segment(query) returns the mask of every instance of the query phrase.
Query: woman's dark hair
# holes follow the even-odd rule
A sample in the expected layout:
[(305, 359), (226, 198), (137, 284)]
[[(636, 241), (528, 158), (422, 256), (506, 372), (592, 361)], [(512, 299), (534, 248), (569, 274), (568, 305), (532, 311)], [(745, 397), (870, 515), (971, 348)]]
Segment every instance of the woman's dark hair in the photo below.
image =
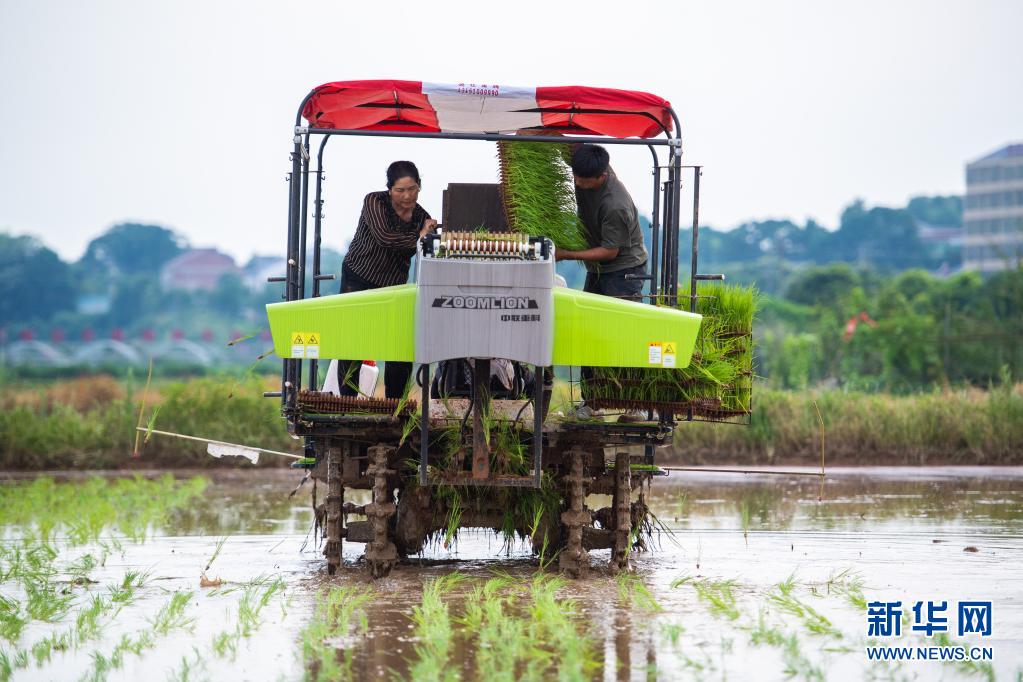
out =
[(580, 144), (573, 153), (571, 160), (571, 167), (574, 174), (582, 178), (598, 178), (609, 169), (609, 154), (603, 147), (593, 144)]
[(411, 177), (417, 184), (421, 186), (421, 182), (418, 170), (414, 163), (410, 161), (395, 161), (389, 165), (386, 172), (387, 182), (387, 188), (391, 189), (398, 180), (404, 177)]

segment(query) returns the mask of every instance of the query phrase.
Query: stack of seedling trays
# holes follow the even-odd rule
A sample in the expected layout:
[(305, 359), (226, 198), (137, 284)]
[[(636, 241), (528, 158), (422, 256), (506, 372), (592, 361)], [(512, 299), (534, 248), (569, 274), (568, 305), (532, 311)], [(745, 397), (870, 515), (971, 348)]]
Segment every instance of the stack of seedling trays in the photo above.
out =
[(577, 215), (573, 178), (568, 162), (570, 155), (568, 144), (512, 141), (500, 141), (498, 147), (502, 199), (510, 230), (528, 235), (548, 237), (559, 249), (582, 250), (588, 248), (582, 224)]
[(299, 393), (297, 402), (300, 409), (303, 413), (318, 414), (379, 414), (408, 416), (415, 413), (417, 406), (416, 401), (395, 399), (340, 396), (325, 392), (303, 390)]
[[(668, 369), (599, 368), (584, 387), (587, 403), (596, 408), (638, 410), (652, 410), (698, 420), (723, 421), (748, 424), (752, 412), (753, 348), (752, 327), (756, 304), (756, 292), (752, 287), (718, 284), (701, 284), (698, 290), (697, 309), (703, 319), (690, 365), (686, 368)], [(678, 298), (678, 307), (688, 311), (688, 296)]]

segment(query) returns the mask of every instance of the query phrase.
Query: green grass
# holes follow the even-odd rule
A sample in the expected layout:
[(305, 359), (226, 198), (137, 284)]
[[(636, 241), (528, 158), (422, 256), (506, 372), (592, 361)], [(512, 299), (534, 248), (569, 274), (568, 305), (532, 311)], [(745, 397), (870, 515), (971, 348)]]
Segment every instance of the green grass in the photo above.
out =
[[(0, 468), (29, 470), (117, 468), (132, 462), (140, 396), (136, 396), (129, 383), (128, 390), (120, 394), (113, 393), (76, 405), (58, 400), (36, 399), (34, 393), (59, 392), (60, 387), (13, 385), (0, 390)], [(280, 418), (279, 403), (262, 398), (262, 391), (267, 390), (266, 381), (253, 379), (241, 382), (226, 377), (197, 379), (160, 385), (149, 398), (153, 411), (160, 410), (152, 425), (157, 429), (286, 451), (295, 448)], [(140, 462), (168, 466), (225, 466), (223, 462), (207, 456), (204, 445), (154, 435), (141, 447)], [(261, 465), (281, 466), (280, 458), (262, 458)]]
[(1023, 384), (1009, 390), (943, 389), (902, 396), (827, 389), (793, 392), (758, 388), (757, 406), (749, 428), (722, 428), (713, 424), (682, 424), (676, 431), (675, 451), (684, 461), (709, 463), (724, 462), (758, 464), (784, 462), (820, 466), (819, 426), (812, 402), (817, 401), (827, 429), (826, 464), (884, 463), (893, 465), (954, 464), (1017, 464), (1023, 462), (1023, 453), (1018, 444), (1023, 441)]

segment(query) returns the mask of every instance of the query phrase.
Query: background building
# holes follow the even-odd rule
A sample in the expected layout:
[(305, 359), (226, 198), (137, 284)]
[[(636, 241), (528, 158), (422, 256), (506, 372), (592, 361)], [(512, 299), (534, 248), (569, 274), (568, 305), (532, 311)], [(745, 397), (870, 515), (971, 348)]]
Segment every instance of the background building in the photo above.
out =
[(990, 272), (1018, 266), (1023, 260), (1023, 144), (1011, 144), (966, 166), (967, 192), (964, 215), (965, 238), (964, 243), (964, 268)]

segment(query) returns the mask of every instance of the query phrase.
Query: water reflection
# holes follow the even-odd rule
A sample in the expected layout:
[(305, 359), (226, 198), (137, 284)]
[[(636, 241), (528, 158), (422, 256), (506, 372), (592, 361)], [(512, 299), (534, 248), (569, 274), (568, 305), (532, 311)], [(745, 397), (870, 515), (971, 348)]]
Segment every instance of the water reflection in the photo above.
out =
[[(591, 639), (599, 665), (591, 678), (607, 680), (700, 678), (784, 679), (786, 666), (803, 665), (799, 676), (822, 670), (834, 679), (859, 679), (872, 672), (862, 659), (863, 613), (829, 594), (828, 579), (846, 570), (860, 577), (866, 599), (992, 598), (999, 608), (995, 670), (1001, 678), (1012, 676), (1023, 663), (1023, 575), (1016, 569), (1023, 560), (1023, 468), (864, 469), (829, 470), (821, 502), (816, 478), (679, 473), (653, 484), (648, 503), (661, 522), (675, 533), (654, 538), (653, 551), (634, 557), (639, 576), (662, 610), (643, 609), (623, 598), (618, 583), (600, 570), (608, 551), (593, 551), (595, 576), (568, 584), (558, 595), (578, 602), (580, 626)], [(119, 567), (153, 567), (190, 590), (216, 536), (232, 536), (217, 567), (234, 581), (274, 572), (286, 576), (294, 606), (284, 620), (268, 621), (247, 652), (249, 672), (264, 678), (302, 679), (294, 640), (324, 587), (351, 584), (371, 594), (367, 634), (353, 639), (356, 679), (405, 677), (414, 655), (412, 608), (420, 603), (424, 581), (457, 570), (469, 578), (446, 598), (456, 625), (471, 587), (499, 573), (527, 582), (537, 568), (526, 545), (505, 546), (489, 532), (463, 532), (452, 549), (428, 546), (422, 563), (401, 564), (388, 579), (368, 582), (357, 563), (363, 546), (344, 544), (345, 571), (333, 580), (324, 575), (314, 540), (302, 545), (312, 526), (311, 483), (289, 498), (302, 476), (289, 471), (238, 471), (212, 474), (212, 482), (195, 504), (172, 513), (153, 544), (127, 549)], [(768, 595), (793, 574), (802, 599), (810, 600), (845, 636), (833, 652), (795, 625), (773, 621)], [(734, 580), (735, 608), (741, 614), (734, 622), (713, 612), (692, 586), (693, 582)], [(775, 626), (798, 636), (799, 655), (751, 642), (750, 632), (761, 613)], [(476, 679), (475, 640), (455, 636), (450, 663), (463, 679)], [(207, 671), (211, 678), (239, 672), (238, 664), (210, 660)], [(180, 659), (179, 651), (166, 650), (157, 659)], [(593, 509), (609, 503), (593, 495), (587, 504)], [(84, 667), (61, 662), (79, 676)], [(903, 667), (895, 672), (912, 676), (915, 670)]]

